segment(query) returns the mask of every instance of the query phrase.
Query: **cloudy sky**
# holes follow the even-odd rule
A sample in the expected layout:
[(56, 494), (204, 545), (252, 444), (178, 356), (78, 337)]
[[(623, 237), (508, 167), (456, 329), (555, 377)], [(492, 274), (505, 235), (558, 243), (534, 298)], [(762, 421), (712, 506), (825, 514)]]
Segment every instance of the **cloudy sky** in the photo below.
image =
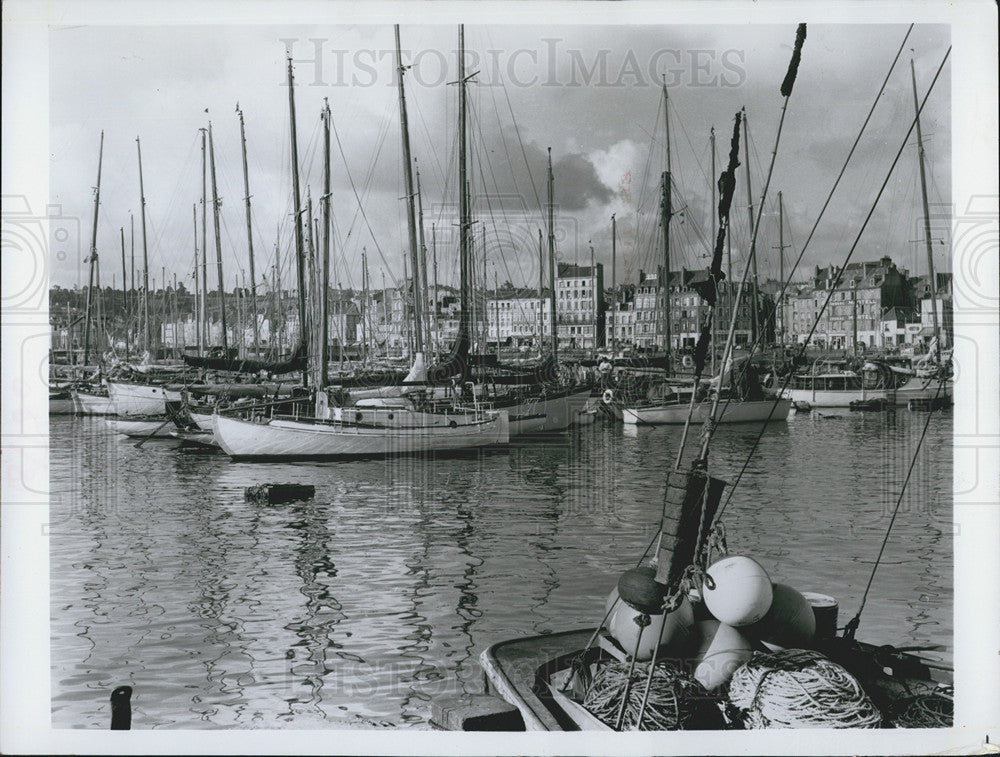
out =
[[(53, 27), (50, 33), (50, 200), (78, 222), (67, 244), (54, 245), (51, 282), (66, 287), (85, 280), (100, 132), (105, 136), (98, 237), (103, 283), (121, 282), (120, 227), (130, 252), (130, 215), (134, 215), (137, 267), (142, 256), (136, 136), (141, 137), (150, 275), (160, 281), (162, 268), (191, 288), (195, 238), (192, 210), (201, 200), (201, 132), (212, 121), (221, 208), (221, 236), (227, 289), (248, 272), (237, 102), (246, 117), (257, 282), (270, 277), (277, 249), (284, 281), (291, 281), (291, 186), (286, 49), (295, 59), (299, 154), (303, 194), (322, 195), (322, 105), (327, 98), (333, 115), (332, 188), (335, 282), (360, 287), (361, 252), (367, 250), (373, 286), (402, 276), (406, 228), (392, 19), (385, 24), (358, 26)], [(717, 173), (723, 169), (735, 113), (745, 105), (750, 125), (750, 175), (754, 202), (759, 201), (782, 107), (781, 87), (797, 29), (793, 17), (783, 26), (466, 26), (468, 70), (480, 72), (470, 84), (471, 161), (478, 244), (485, 229), (488, 282), (537, 283), (537, 233), (544, 225), (546, 148), (552, 147), (559, 260), (611, 262), (611, 215), (618, 219), (618, 278), (633, 279), (662, 260), (657, 185), (666, 166), (662, 76), (668, 87), (675, 216), (671, 233), (673, 268), (707, 266), (710, 229), (710, 129), (717, 130)], [(907, 31), (907, 25), (811, 25), (785, 121), (758, 245), (760, 274), (778, 275), (778, 190), (784, 198), (786, 262), (798, 255)], [(401, 26), (412, 149), (420, 171), (428, 249), (434, 224), (441, 282), (457, 283), (457, 254), (454, 234), (457, 170), (456, 26)], [(909, 127), (913, 114), (910, 59), (922, 97), (951, 42), (947, 25), (918, 25), (913, 29), (857, 152), (805, 255), (806, 266), (843, 261)], [(912, 271), (926, 272), (916, 146), (912, 136), (853, 260), (868, 260), (887, 255)], [(922, 115), (931, 205), (950, 203), (951, 65), (947, 63)], [(745, 165), (740, 165), (734, 212), (734, 270), (741, 268), (749, 241)], [(947, 224), (937, 220), (933, 234), (938, 270), (949, 270)], [(214, 233), (209, 213), (210, 287), (215, 286)]]

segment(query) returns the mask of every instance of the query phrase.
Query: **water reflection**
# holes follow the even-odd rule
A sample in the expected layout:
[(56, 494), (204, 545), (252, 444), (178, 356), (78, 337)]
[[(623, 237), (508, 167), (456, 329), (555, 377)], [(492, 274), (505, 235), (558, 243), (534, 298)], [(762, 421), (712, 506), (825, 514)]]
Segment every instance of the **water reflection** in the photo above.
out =
[[(134, 686), (134, 727), (336, 727), (347, 721), (370, 727), (426, 725), (433, 696), (482, 689), (478, 652), (498, 639), (592, 625), (600, 619), (606, 593), (649, 544), (659, 520), (665, 474), (674, 464), (681, 431), (670, 427), (631, 429), (605, 424), (500, 452), (333, 463), (231, 463), (226, 457), (165, 441), (137, 447), (107, 433), (100, 419), (52, 418), (51, 471), (53, 494), (51, 538), (52, 717), (54, 726), (107, 728), (109, 688), (124, 683)], [(903, 413), (799, 416), (767, 427), (756, 454), (746, 460), (758, 429), (726, 425), (716, 435), (709, 464), (712, 474), (734, 483), (725, 516), (730, 548), (757, 556), (776, 580), (838, 597), (842, 624), (858, 607), (926, 416)], [(940, 659), (951, 659), (951, 417), (934, 417), (861, 621), (860, 637), (879, 643), (943, 644)], [(244, 487), (281, 480), (312, 483), (317, 493), (312, 501), (273, 506), (244, 503)]]

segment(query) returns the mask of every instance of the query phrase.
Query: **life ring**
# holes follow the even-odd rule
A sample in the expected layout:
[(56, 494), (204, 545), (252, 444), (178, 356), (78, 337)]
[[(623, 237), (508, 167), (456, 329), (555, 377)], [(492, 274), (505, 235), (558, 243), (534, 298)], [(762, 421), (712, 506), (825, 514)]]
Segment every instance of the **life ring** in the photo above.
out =
[(692, 357), (688, 355), (684, 355), (681, 362), (683, 367), (689, 368), (693, 367), (694, 363)]
[(602, 401), (606, 404), (610, 404), (613, 402), (614, 396), (612, 389), (608, 388), (604, 390), (602, 397)]

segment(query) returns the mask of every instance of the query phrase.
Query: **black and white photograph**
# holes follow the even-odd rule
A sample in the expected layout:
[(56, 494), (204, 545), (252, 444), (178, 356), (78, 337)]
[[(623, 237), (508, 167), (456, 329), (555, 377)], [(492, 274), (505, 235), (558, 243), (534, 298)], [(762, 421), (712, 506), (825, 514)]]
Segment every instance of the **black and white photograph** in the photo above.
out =
[(135, 4), (13, 1), (3, 6), (3, 471), (0, 748), (9, 753), (990, 754), (1000, 738), (1000, 465), (997, 125), (997, 11), (995, 3), (711, 3), (607, 2)]

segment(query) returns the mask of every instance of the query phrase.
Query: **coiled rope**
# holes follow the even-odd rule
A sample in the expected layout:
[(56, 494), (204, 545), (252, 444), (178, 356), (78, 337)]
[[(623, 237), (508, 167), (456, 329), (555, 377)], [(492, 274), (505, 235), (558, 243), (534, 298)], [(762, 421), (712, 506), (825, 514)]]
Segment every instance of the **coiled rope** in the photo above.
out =
[(842, 667), (818, 653), (807, 650), (784, 650), (778, 653), (758, 655), (734, 672), (729, 689), (729, 701), (738, 710), (745, 727), (749, 729), (822, 727), (827, 728), (879, 728), (882, 721), (881, 715), (855, 678)]
[(723, 727), (722, 715), (712, 698), (698, 682), (679, 670), (663, 665), (655, 665), (652, 671), (652, 685), (639, 723), (643, 697), (641, 687), (633, 685), (649, 675), (649, 663), (637, 663), (634, 667), (630, 686), (628, 664), (616, 661), (603, 666), (595, 676), (583, 704), (594, 716), (613, 728), (619, 716), (623, 696), (628, 697), (620, 730), (653, 730), (718, 729)]
[(954, 704), (951, 689), (939, 689), (932, 692), (917, 695), (903, 702), (898, 711), (892, 719), (892, 725), (898, 728), (949, 728), (953, 725), (954, 711)]

